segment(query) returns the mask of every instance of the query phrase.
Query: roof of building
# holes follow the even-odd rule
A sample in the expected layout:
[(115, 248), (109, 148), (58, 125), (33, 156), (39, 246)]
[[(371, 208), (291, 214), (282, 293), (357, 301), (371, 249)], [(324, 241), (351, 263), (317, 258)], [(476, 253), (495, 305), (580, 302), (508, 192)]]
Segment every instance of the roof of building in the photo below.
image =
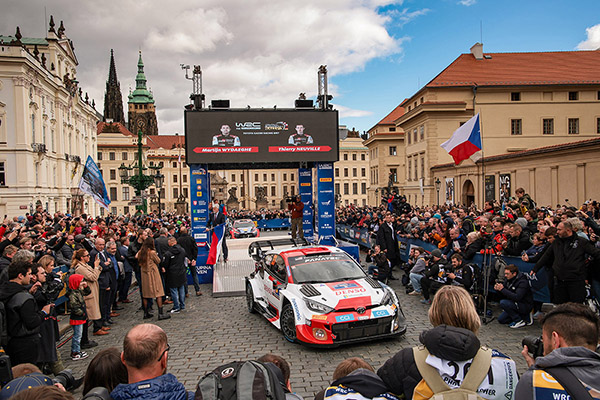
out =
[(127, 129), (124, 125), (118, 122), (100, 122), (97, 126), (97, 134), (106, 133), (120, 133), (127, 136), (134, 136), (134, 134)]
[(154, 104), (153, 94), (147, 89), (146, 84), (147, 80), (144, 71), (144, 66), (141, 53), (141, 49), (139, 52), (139, 57), (137, 66), (138, 68), (138, 72), (136, 76), (136, 88), (133, 92), (129, 94), (128, 99), (128, 103), (143, 104)]
[[(20, 38), (20, 40), (23, 45), (32, 45), (47, 46), (49, 45), (48, 41), (44, 38), (29, 38), (24, 37)], [(16, 36), (8, 36), (0, 35), (0, 43), (5, 44), (10, 44), (11, 42), (16, 40)]]
[[(488, 156), (478, 160), (477, 164), (484, 162), (489, 162), (515, 158), (526, 156), (544, 154), (550, 153), (558, 151), (574, 149), (597, 145), (600, 145), (600, 138), (593, 138), (580, 141), (558, 144), (536, 148), (515, 152), (501, 154), (492, 156)], [(444, 164), (439, 164), (432, 167), (432, 169), (438, 169), (452, 167), (456, 165), (453, 163), (448, 163)]]
[(600, 64), (600, 49), (591, 51), (537, 52), (521, 53), (483, 53), (484, 57), (478, 60), (472, 53), (462, 54), (445, 69), (426, 85), (426, 87), (479, 86), (536, 85), (600, 84), (600, 76), (597, 71)]
[(387, 115), (380, 121), (376, 125), (380, 125), (387, 124), (394, 125), (394, 121), (404, 114), (405, 113), (405, 109), (400, 105), (399, 105)]
[(185, 138), (180, 135), (147, 135), (147, 143), (151, 149), (171, 149), (176, 148), (179, 142), (183, 148), (185, 145)]

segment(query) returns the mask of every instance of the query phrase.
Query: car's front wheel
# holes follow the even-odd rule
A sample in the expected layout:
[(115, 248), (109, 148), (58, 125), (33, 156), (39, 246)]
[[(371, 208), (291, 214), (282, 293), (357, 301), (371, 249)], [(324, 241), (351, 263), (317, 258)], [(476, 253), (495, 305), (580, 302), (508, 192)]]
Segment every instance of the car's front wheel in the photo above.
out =
[(290, 303), (286, 303), (284, 306), (280, 316), (280, 322), (281, 330), (286, 340), (294, 343), (297, 339), (294, 311)]
[(256, 304), (254, 300), (254, 296), (252, 286), (251, 284), (247, 284), (246, 289), (246, 296), (247, 308), (250, 313), (256, 313)]

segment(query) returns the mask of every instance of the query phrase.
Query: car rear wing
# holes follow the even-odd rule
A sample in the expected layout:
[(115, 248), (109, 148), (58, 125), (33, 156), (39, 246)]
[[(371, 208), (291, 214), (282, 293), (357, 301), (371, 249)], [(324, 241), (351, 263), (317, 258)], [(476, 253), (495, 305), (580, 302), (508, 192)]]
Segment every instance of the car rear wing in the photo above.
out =
[(289, 238), (284, 239), (262, 240), (252, 242), (249, 246), (248, 251), (250, 257), (256, 261), (260, 261), (264, 255), (265, 252), (269, 250), (273, 250), (277, 247), (299, 247), (312, 245), (304, 238), (299, 238), (295, 239)]

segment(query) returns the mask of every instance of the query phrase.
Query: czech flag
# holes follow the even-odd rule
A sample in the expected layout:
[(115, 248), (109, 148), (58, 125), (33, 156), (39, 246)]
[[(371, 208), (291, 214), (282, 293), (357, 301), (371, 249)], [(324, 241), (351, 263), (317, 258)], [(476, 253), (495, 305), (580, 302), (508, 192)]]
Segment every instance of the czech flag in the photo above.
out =
[(208, 265), (215, 265), (221, 253), (223, 240), (225, 231), (225, 224), (221, 224), (213, 228), (211, 238), (211, 242), (208, 257), (206, 263)]
[(456, 166), (457, 165), (464, 160), (470, 157), (482, 148), (480, 127), (479, 114), (476, 115), (456, 130), (448, 141), (441, 144), (441, 147), (445, 149), (453, 158)]

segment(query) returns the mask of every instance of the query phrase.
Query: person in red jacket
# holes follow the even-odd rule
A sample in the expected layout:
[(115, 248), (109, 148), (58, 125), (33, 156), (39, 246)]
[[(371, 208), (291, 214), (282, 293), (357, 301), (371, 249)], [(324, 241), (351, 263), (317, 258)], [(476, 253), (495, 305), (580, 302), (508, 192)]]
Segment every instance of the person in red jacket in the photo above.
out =
[(296, 196), (293, 202), (288, 205), (288, 209), (292, 212), (291, 219), (291, 231), (292, 239), (296, 239), (298, 237), (302, 240), (304, 237), (302, 220), (304, 204), (301, 200), (300, 196)]

